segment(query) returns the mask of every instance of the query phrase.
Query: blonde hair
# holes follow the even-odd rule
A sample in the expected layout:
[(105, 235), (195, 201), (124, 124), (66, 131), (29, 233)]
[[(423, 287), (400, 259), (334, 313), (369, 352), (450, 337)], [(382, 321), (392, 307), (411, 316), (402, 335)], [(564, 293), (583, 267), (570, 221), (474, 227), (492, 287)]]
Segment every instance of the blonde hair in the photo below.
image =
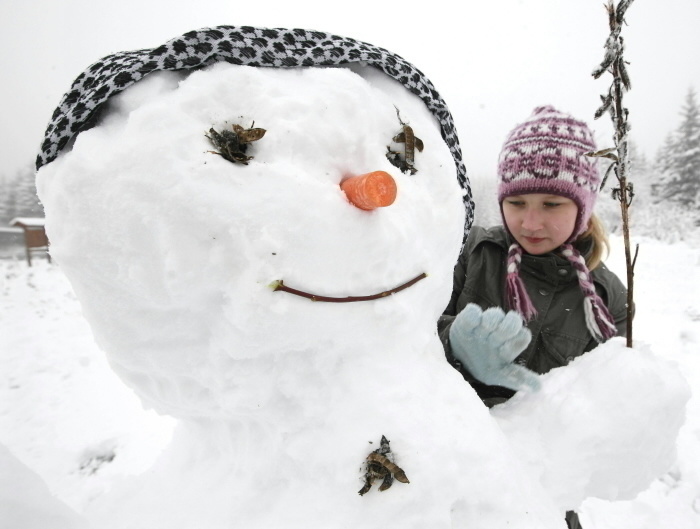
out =
[(590, 250), (585, 257), (587, 267), (592, 271), (600, 265), (605, 257), (609, 254), (610, 246), (607, 232), (601, 220), (594, 214), (592, 214), (586, 231), (579, 236), (576, 243), (586, 243), (591, 245)]

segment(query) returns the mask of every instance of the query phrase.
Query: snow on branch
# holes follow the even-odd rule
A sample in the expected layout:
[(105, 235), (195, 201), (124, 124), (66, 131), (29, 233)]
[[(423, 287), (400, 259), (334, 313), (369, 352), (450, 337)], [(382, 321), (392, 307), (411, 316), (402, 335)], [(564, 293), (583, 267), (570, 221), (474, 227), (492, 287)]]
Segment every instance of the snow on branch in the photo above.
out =
[(627, 271), (627, 346), (632, 348), (632, 325), (634, 313), (633, 292), (634, 268), (638, 250), (638, 245), (633, 258), (631, 254), (629, 231), (629, 208), (634, 197), (633, 186), (628, 180), (629, 157), (628, 148), (628, 135), (630, 128), (628, 120), (628, 109), (623, 106), (623, 97), (625, 92), (631, 89), (631, 84), (624, 55), (624, 42), (621, 32), (625, 22), (624, 15), (634, 0), (621, 0), (616, 4), (611, 0), (606, 6), (610, 30), (610, 34), (605, 43), (605, 53), (602, 63), (591, 73), (596, 80), (606, 72), (612, 74), (612, 81), (607, 94), (600, 96), (602, 103), (595, 113), (596, 120), (606, 113), (610, 115), (614, 129), (613, 137), (614, 147), (600, 150), (586, 155), (610, 159), (611, 163), (603, 179), (601, 190), (606, 183), (611, 171), (616, 175), (618, 186), (612, 190), (613, 197), (620, 202)]

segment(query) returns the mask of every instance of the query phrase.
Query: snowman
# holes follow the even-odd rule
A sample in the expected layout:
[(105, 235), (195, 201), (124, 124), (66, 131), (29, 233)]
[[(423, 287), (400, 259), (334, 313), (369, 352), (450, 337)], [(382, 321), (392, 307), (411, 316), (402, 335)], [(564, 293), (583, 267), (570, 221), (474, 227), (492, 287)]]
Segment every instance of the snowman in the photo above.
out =
[(314, 31), (219, 27), (185, 34), (156, 49), (113, 55), (93, 65), (78, 78), (53, 116), (39, 159), (37, 181), (53, 255), (72, 283), (97, 340), (117, 374), (151, 407), (180, 421), (171, 444), (148, 473), (130, 479), (94, 502), (87, 514), (95, 526), (166, 528), (382, 528), (387, 527), (564, 528), (563, 510), (513, 448), (499, 426), (460, 375), (447, 364), (434, 326), (451, 293), (452, 268), (472, 219), (471, 197), (452, 120), (444, 101), (423, 74), (397, 55), (358, 41)]

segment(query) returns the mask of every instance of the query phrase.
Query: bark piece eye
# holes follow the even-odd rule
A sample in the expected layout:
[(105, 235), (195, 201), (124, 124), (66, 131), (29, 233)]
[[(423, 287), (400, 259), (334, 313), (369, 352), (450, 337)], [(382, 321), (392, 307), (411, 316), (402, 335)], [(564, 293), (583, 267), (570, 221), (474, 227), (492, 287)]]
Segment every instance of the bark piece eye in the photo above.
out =
[(415, 166), (415, 151), (422, 152), (424, 147), (422, 140), (415, 135), (411, 126), (403, 122), (400, 116), (399, 109), (396, 107), (397, 116), (402, 128), (400, 132), (393, 137), (392, 141), (396, 143), (403, 143), (404, 147), (403, 152), (399, 151), (393, 151), (388, 145), (386, 156), (390, 163), (405, 173), (415, 174), (418, 170)]
[(254, 128), (254, 121), (249, 129), (237, 124), (232, 125), (232, 130), (225, 129), (220, 132), (216, 131), (212, 126), (205, 135), (210, 141), (217, 151), (207, 151), (213, 154), (217, 154), (221, 156), (225, 159), (233, 163), (240, 163), (246, 166), (253, 157), (245, 154), (249, 144), (262, 138), (265, 134), (267, 130), (260, 128)]

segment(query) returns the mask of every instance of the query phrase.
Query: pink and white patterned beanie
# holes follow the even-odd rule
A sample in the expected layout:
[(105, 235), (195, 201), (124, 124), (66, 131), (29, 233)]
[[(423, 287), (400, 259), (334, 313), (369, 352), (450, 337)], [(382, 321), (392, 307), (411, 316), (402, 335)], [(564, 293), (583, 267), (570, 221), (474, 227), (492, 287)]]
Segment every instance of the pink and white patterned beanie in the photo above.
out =
[[(579, 284), (584, 295), (584, 305), (587, 326), (593, 336), (599, 341), (604, 341), (616, 334), (614, 320), (601, 298), (596, 293), (594, 285), (584, 259), (572, 244), (588, 227), (600, 186), (601, 179), (595, 158), (587, 157), (585, 153), (596, 150), (592, 132), (585, 123), (548, 105), (536, 108), (526, 121), (517, 125), (509, 134), (501, 151), (498, 168), (499, 185), (498, 190), (499, 205), (508, 196), (536, 193), (552, 194), (568, 198), (575, 202), (578, 208), (578, 215), (571, 236), (561, 247), (561, 252), (572, 264), (577, 273)], [(506, 284), (507, 296), (512, 309), (518, 311), (527, 321), (535, 316), (536, 312), (519, 274), (523, 250), (516, 241), (509, 247)]]

